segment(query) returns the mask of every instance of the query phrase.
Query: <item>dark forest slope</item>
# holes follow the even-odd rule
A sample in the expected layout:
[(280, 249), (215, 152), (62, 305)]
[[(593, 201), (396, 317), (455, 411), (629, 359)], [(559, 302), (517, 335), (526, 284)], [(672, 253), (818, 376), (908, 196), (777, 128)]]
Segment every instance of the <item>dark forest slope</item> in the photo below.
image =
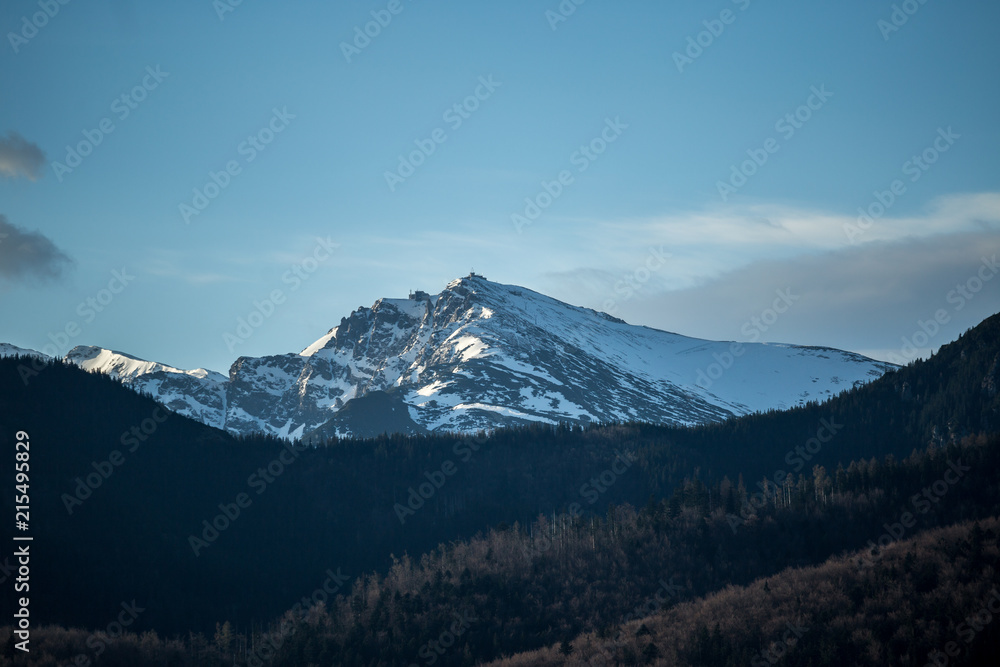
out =
[[(638, 424), (596, 426), (589, 429), (538, 426), (499, 431), (487, 437), (397, 436), (348, 441), (330, 440), (294, 453), (274, 438), (236, 439), (188, 419), (166, 413), (152, 400), (135, 394), (106, 378), (55, 362), (24, 383), (18, 369), (24, 360), (0, 359), (0, 445), (9, 452), (18, 429), (31, 436), (32, 532), (36, 540), (34, 608), (45, 621), (88, 627), (104, 626), (123, 600), (137, 599), (148, 608), (136, 626), (168, 632), (211, 631), (217, 621), (230, 620), (242, 628), (275, 617), (338, 568), (352, 577), (391, 566), (390, 554), (419, 554), (502, 523), (528, 525), (539, 515), (572, 510), (584, 517), (604, 514), (608, 504), (644, 506), (652, 495), (674, 513), (684, 505), (731, 512), (743, 507), (718, 484), (728, 475), (730, 493), (741, 475), (752, 492), (753, 481), (782, 471), (811, 480), (813, 464), (822, 464), (837, 483), (836, 463), (891, 454), (899, 458), (932, 444), (955, 444), (963, 434), (995, 431), (1000, 420), (1000, 317), (994, 316), (936, 355), (820, 405), (743, 418), (711, 427), (680, 429)], [(13, 478), (0, 480), (4, 516), (13, 516)], [(203, 522), (227, 524), (215, 540)], [(227, 521), (241, 495), (247, 494), (238, 518)], [(10, 612), (11, 599), (0, 598), (0, 614)], [(817, 449), (808, 461), (795, 448)], [(192, 547), (192, 534), (210, 543)], [(96, 488), (80, 487), (90, 478)]]

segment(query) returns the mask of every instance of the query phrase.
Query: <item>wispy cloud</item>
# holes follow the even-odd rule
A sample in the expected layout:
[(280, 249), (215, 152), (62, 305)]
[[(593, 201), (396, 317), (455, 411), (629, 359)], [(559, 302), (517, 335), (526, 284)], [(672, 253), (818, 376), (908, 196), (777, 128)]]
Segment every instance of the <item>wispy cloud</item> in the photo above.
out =
[(22, 176), (34, 181), (39, 179), (43, 174), (43, 170), (46, 160), (44, 152), (35, 144), (27, 140), (17, 132), (11, 130), (6, 137), (0, 136), (0, 176), (11, 178)]
[(1000, 275), (992, 269), (1000, 252), (1000, 237), (994, 232), (970, 232), (904, 240), (895, 243), (881, 242), (789, 259), (768, 259), (757, 261), (693, 288), (642, 295), (623, 305), (623, 319), (696, 336), (717, 339), (746, 340), (742, 326), (771, 306), (777, 290), (789, 290), (796, 298), (795, 304), (763, 333), (762, 340), (841, 347), (857, 350), (899, 350), (903, 336), (909, 336), (940, 314), (947, 323), (921, 352), (936, 348), (1000, 309)]
[(200, 270), (187, 266), (181, 259), (160, 257), (146, 260), (142, 265), (145, 272), (154, 276), (175, 279), (194, 285), (201, 285), (236, 282), (243, 282), (241, 279), (224, 273)]
[(668, 241), (677, 248), (709, 245), (713, 247), (739, 247), (747, 256), (757, 251), (780, 254), (785, 251), (832, 250), (851, 245), (901, 240), (950, 233), (988, 229), (1000, 230), (1000, 193), (978, 193), (948, 196), (934, 200), (923, 214), (900, 217), (887, 216), (864, 219), (859, 214), (847, 215), (784, 205), (762, 204), (739, 207), (721, 207), (703, 211), (649, 219), (616, 221), (603, 224), (600, 234), (604, 237), (609, 229), (617, 230), (620, 236), (644, 236), (651, 240)]
[[(715, 208), (652, 218), (581, 222), (574, 227), (572, 244), (559, 242), (555, 231), (536, 246), (541, 248), (559, 247), (562, 267), (553, 267), (551, 261), (538, 265), (548, 267), (539, 275), (561, 293), (573, 289), (574, 275), (587, 276), (580, 286), (593, 283), (594, 274), (620, 277), (636, 268), (652, 246), (671, 254), (671, 261), (656, 273), (649, 286), (667, 289), (692, 288), (720, 278), (755, 262), (784, 260), (868, 246), (877, 246), (958, 234), (984, 232), (996, 234), (1000, 229), (1000, 193), (981, 193), (945, 197), (934, 201), (921, 214), (898, 217), (885, 216), (859, 225), (858, 216), (773, 204)], [(520, 254), (530, 256), (540, 252), (525, 242)], [(593, 265), (593, 247), (600, 247), (602, 265)]]

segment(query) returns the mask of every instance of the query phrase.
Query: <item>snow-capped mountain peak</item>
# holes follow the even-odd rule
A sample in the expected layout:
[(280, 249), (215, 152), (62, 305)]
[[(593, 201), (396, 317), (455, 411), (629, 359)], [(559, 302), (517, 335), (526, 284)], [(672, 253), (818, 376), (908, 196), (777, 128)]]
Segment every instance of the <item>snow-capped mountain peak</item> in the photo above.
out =
[(261, 431), (292, 439), (320, 429), (323, 434), (367, 435), (359, 420), (391, 430), (467, 432), (535, 421), (547, 423), (638, 420), (679, 424), (704, 423), (758, 410), (789, 407), (828, 396), (877, 377), (892, 367), (855, 354), (832, 349), (766, 344), (741, 344), (741, 353), (723, 373), (712, 372), (716, 359), (729, 353), (732, 344), (707, 341), (627, 323), (604, 313), (573, 306), (522, 287), (500, 284), (474, 274), (452, 281), (437, 296), (418, 291), (406, 298), (380, 299), (369, 308), (360, 307), (301, 352), (256, 358), (239, 357), (227, 377), (202, 369), (187, 371), (98, 348), (75, 347), (66, 359), (88, 369), (109, 373), (131, 387), (157, 395), (170, 409), (238, 434)]
[(31, 349), (23, 348), (7, 343), (0, 343), (0, 358), (7, 357), (17, 357), (15, 356), (27, 357), (48, 358), (42, 353)]

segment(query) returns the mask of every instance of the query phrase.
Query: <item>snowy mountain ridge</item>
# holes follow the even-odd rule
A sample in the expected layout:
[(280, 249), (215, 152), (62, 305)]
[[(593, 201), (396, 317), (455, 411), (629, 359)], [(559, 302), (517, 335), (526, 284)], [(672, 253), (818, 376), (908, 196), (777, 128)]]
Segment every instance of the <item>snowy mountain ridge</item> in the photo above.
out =
[(262, 357), (239, 357), (226, 376), (205, 369), (183, 370), (95, 347), (77, 346), (65, 358), (82, 368), (108, 373), (135, 390), (150, 393), (170, 409), (235, 434), (263, 432), (289, 439), (311, 434), (366, 436), (383, 430), (420, 433), (438, 431), (472, 432), (515, 424), (638, 420), (671, 424), (699, 424), (772, 408), (782, 409), (825, 398), (878, 377), (893, 366), (837, 349), (743, 342), (726, 370), (717, 362), (731, 352), (732, 343), (707, 341), (626, 323), (607, 314), (566, 304), (522, 287), (498, 284), (474, 274), (451, 282), (439, 295), (417, 292), (406, 299), (380, 299), (370, 308), (359, 308), (301, 352)]

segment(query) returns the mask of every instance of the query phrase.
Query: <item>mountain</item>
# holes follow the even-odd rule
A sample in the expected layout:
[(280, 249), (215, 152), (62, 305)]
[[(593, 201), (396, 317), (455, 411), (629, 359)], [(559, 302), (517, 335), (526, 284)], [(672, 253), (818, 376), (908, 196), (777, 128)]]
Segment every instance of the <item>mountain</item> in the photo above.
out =
[(676, 425), (708, 423), (757, 411), (788, 408), (826, 398), (880, 376), (894, 366), (836, 349), (776, 344), (713, 342), (630, 324), (595, 310), (572, 306), (521, 287), (499, 284), (475, 274), (453, 281), (437, 296), (418, 291), (406, 299), (380, 299), (370, 308), (359, 308), (302, 352), (262, 357), (240, 357), (232, 366), (227, 377), (202, 369), (187, 371), (95, 347), (75, 347), (65, 359), (85, 369), (109, 373), (137, 391), (148, 392), (174, 411), (238, 435), (262, 432), (289, 439), (310, 435), (367, 437), (386, 432), (473, 432), (533, 422), (586, 424), (592, 422), (642, 421)]
[(179, 369), (160, 363), (147, 361), (122, 353), (91, 346), (76, 346), (63, 359), (89, 371), (98, 371), (108, 375), (136, 391), (150, 394), (166, 407), (175, 412), (217, 428), (225, 428), (227, 378), (220, 373), (203, 369), (188, 371)]
[(15, 357), (19, 356), (28, 357), (45, 358), (45, 355), (39, 352), (5, 343), (0, 343), (0, 358), (7, 357)]
[[(395, 555), (410, 554), (415, 564), (425, 562), (421, 554), (495, 528), (536, 540), (530, 563), (521, 550), (485, 549), (473, 558), (427, 569), (431, 589), (404, 576), (396, 581), (421, 592), (402, 601), (367, 583), (359, 596), (366, 628), (384, 628), (385, 615), (422, 614), (430, 595), (454, 603), (453, 586), (461, 586), (464, 599), (495, 601), (505, 608), (482, 618), (521, 620), (526, 632), (485, 636), (483, 657), (540, 647), (590, 630), (574, 623), (578, 608), (569, 602), (583, 588), (598, 590), (586, 607), (612, 616), (632, 609), (656, 589), (658, 578), (675, 574), (706, 591), (777, 572), (782, 567), (820, 562), (841, 549), (859, 549), (899, 519), (913, 496), (941, 479), (950, 461), (973, 467), (960, 488), (949, 491), (920, 522), (920, 529), (997, 514), (1000, 440), (986, 448), (993, 458), (975, 458), (979, 434), (1000, 430), (1000, 318), (998, 314), (941, 348), (938, 353), (824, 402), (691, 428), (634, 423), (575, 427), (537, 423), (460, 440), (447, 433), (330, 441), (303, 448), (267, 435), (239, 438), (176, 414), (108, 376), (53, 359), (24, 381), (21, 359), (0, 358), (0, 447), (12, 447), (18, 430), (31, 434), (32, 537), (47, 548), (32, 554), (32, 572), (45, 586), (32, 591), (32, 616), (53, 623), (101, 629), (133, 598), (146, 611), (131, 629), (186, 636), (189, 630), (211, 633), (221, 621), (246, 629), (287, 609), (326, 581), (328, 569), (353, 577), (352, 592), (373, 572), (388, 573)], [(653, 505), (655, 517), (670, 516), (672, 527), (662, 534), (662, 558), (644, 539), (609, 515), (611, 507)], [(593, 567), (581, 568), (577, 556), (562, 558), (562, 544), (537, 542), (553, 532), (530, 527), (540, 517), (579, 515), (572, 538)], [(494, 565), (546, 563), (553, 565), (513, 592), (508, 578), (489, 571)], [(409, 652), (442, 630), (405, 620), (398, 645)], [(0, 481), (0, 513), (13, 517), (16, 481)], [(380, 633), (357, 630), (350, 639), (383, 650)], [(363, 398), (397, 408), (393, 392), (371, 392)], [(897, 463), (916, 450), (934, 458), (934, 466), (919, 457), (894, 474)], [(13, 615), (15, 598), (0, 595), (0, 617)], [(774, 503), (779, 486), (797, 505), (781, 509)], [(11, 565), (0, 556), (0, 584)], [(81, 642), (60, 665), (88, 649)], [(644, 518), (635, 527), (660, 531)], [(541, 603), (563, 616), (539, 613)], [(817, 502), (829, 508), (818, 521)], [(789, 521), (772, 521), (787, 508)], [(760, 507), (762, 485), (770, 500)]]

